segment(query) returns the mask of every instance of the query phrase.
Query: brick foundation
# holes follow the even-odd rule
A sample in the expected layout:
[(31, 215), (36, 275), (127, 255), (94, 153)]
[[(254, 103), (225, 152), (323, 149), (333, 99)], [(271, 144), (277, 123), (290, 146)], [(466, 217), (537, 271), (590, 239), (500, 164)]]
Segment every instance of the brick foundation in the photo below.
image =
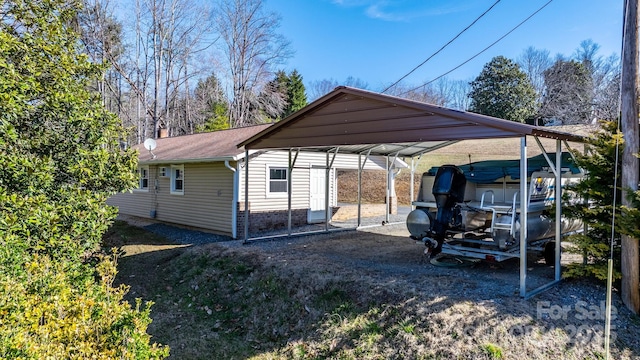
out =
[[(251, 211), (249, 205), (249, 234), (254, 235), (259, 232), (271, 230), (284, 229), (288, 228), (288, 210), (277, 210), (254, 212)], [(297, 227), (307, 225), (307, 221), (308, 209), (292, 209), (291, 214), (291, 223), (292, 227)], [(244, 203), (238, 203), (237, 222), (237, 239), (244, 239), (245, 216), (244, 207)], [(332, 217), (340, 207), (332, 207)]]

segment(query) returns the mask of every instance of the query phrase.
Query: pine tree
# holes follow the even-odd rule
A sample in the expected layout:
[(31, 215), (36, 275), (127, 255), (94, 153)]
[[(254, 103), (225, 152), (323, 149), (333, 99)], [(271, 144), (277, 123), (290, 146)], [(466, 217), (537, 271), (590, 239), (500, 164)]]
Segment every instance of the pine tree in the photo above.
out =
[(286, 117), (297, 111), (301, 109), (307, 105), (307, 99), (304, 85), (302, 80), (302, 76), (296, 71), (298, 70), (293, 70), (287, 78), (287, 106), (284, 111), (283, 117)]
[[(591, 276), (604, 281), (607, 277), (607, 261), (610, 256), (614, 190), (619, 201), (621, 193), (619, 187), (620, 177), (613, 179), (616, 156), (616, 141), (620, 144), (619, 151), (622, 151), (623, 139), (622, 134), (617, 131), (616, 122), (603, 122), (601, 130), (589, 137), (587, 143), (589, 153), (583, 154), (577, 151), (573, 151), (576, 161), (576, 165), (585, 170), (587, 174), (581, 182), (568, 186), (563, 199), (569, 204), (563, 207), (563, 213), (567, 218), (581, 220), (588, 230), (584, 233), (569, 236), (568, 240), (574, 245), (567, 248), (568, 252), (584, 255), (584, 263), (575, 263), (568, 265), (568, 269), (564, 275), (568, 277), (580, 277)], [(614, 254), (617, 266), (615, 277), (620, 279), (620, 257), (619, 246), (616, 245)], [(582, 201), (572, 203), (570, 197), (576, 195)], [(613, 240), (619, 244), (619, 235)], [(615, 213), (621, 214), (619, 206)]]
[(219, 81), (213, 73), (203, 81), (199, 81), (194, 92), (194, 107), (196, 111), (195, 116), (198, 124), (194, 132), (204, 132), (228, 129), (230, 125), (228, 107), (228, 103), (225, 97)]

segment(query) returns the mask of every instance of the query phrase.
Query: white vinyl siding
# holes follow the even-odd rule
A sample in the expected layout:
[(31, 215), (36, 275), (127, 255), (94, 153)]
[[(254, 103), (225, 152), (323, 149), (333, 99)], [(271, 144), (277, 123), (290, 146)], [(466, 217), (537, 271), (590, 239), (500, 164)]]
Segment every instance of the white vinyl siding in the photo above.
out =
[[(251, 158), (249, 164), (249, 195), (250, 209), (254, 211), (283, 210), (288, 209), (288, 203), (287, 193), (283, 193), (280, 197), (269, 196), (269, 168), (288, 168), (288, 151), (281, 151), (273, 150), (263, 152), (256, 156)], [(310, 208), (310, 168), (324, 168), (326, 164), (326, 154), (319, 152), (307, 152), (301, 151), (298, 155), (294, 168), (287, 176), (291, 176), (292, 186), (292, 209), (301, 209)], [(330, 187), (329, 192), (330, 206), (337, 206), (336, 177), (336, 169), (358, 169), (358, 156), (350, 154), (338, 154), (335, 159), (329, 175)], [(371, 157), (366, 161), (364, 169), (385, 171), (386, 161), (383, 157)], [(244, 204), (244, 188), (245, 178), (243, 165), (240, 178), (239, 203)]]
[[(149, 218), (151, 211), (156, 210), (156, 220), (206, 229), (230, 235), (232, 231), (233, 195), (233, 172), (226, 168), (223, 162), (207, 163), (163, 164), (149, 166), (149, 188), (153, 191), (116, 194), (109, 199), (108, 204), (119, 207), (120, 213)], [(255, 211), (286, 210), (288, 199), (286, 191), (281, 197), (270, 197), (266, 195), (269, 189), (269, 176), (266, 170), (270, 167), (288, 169), (288, 151), (266, 151), (251, 158), (249, 165), (249, 194), (250, 210)], [(310, 168), (323, 168), (326, 164), (326, 153), (300, 152), (293, 170), (286, 175), (291, 177), (292, 185), (291, 191), (292, 209), (310, 209)], [(331, 206), (336, 206), (336, 169), (358, 169), (358, 156), (338, 154), (329, 175), (330, 182), (329, 197)], [(182, 196), (171, 195), (172, 178), (171, 174), (176, 166), (182, 170)], [(239, 197), (240, 207), (244, 206), (244, 166), (239, 166)], [(368, 159), (365, 170), (384, 170), (384, 161)], [(159, 170), (165, 166), (168, 176), (162, 177)], [(231, 167), (236, 167), (236, 162), (231, 162)]]
[[(147, 218), (150, 218), (150, 212), (153, 208), (153, 199), (154, 193), (151, 191), (141, 191), (136, 188), (129, 192), (116, 194), (112, 196), (107, 200), (107, 204), (109, 205), (118, 207), (120, 213), (136, 216)], [(150, 182), (152, 184), (155, 177), (156, 167), (150, 166), (148, 171)]]
[(231, 235), (232, 227), (233, 172), (226, 168), (222, 162), (208, 163), (186, 164), (182, 165), (188, 181), (185, 185), (185, 191), (183, 197), (170, 194), (171, 178), (156, 176), (160, 169), (155, 166), (151, 166), (150, 173), (150, 179), (157, 179), (158, 183), (157, 195), (152, 191), (145, 193), (127, 193), (114, 195), (109, 199), (108, 203), (119, 208), (120, 213), (149, 218), (155, 202), (156, 219), (165, 222), (197, 227)]

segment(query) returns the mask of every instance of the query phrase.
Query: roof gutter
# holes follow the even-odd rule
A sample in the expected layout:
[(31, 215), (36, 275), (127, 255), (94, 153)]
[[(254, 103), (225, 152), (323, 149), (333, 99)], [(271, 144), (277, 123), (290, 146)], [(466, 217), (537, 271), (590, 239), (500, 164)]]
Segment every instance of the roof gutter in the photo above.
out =
[[(203, 163), (216, 162), (233, 161), (237, 161), (245, 157), (245, 153), (243, 151), (242, 153), (233, 155), (222, 156), (206, 158), (179, 159), (167, 159), (139, 160), (139, 165), (153, 165), (155, 164), (160, 165), (167, 164), (190, 163)], [(261, 150), (250, 150), (248, 155), (252, 155)]]

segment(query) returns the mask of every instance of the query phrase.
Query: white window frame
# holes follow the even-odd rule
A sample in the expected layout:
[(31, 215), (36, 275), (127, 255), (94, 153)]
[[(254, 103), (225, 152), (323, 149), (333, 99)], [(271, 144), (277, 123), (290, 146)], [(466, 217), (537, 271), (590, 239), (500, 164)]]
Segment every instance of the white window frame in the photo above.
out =
[[(266, 197), (288, 197), (288, 176), (290, 176), (289, 170), (287, 166), (279, 166), (274, 165), (270, 166), (267, 166), (266, 171)], [(271, 181), (284, 182), (285, 186), (285, 192), (279, 191), (271, 192)], [(285, 179), (271, 179), (271, 170), (285, 170)]]
[[(150, 179), (149, 166), (147, 165), (142, 165), (144, 166), (139, 166), (137, 170), (138, 182), (138, 187), (134, 190), (141, 192), (147, 192), (149, 191)], [(146, 180), (146, 187), (143, 186), (144, 180)], [(142, 175), (146, 175), (146, 177), (144, 176)]]
[[(171, 165), (170, 188), (170, 194), (175, 195), (184, 195), (184, 165)], [(177, 189), (176, 186), (178, 180), (181, 180), (182, 189)], [(179, 171), (180, 175), (181, 175), (179, 179), (177, 177), (176, 171)]]

